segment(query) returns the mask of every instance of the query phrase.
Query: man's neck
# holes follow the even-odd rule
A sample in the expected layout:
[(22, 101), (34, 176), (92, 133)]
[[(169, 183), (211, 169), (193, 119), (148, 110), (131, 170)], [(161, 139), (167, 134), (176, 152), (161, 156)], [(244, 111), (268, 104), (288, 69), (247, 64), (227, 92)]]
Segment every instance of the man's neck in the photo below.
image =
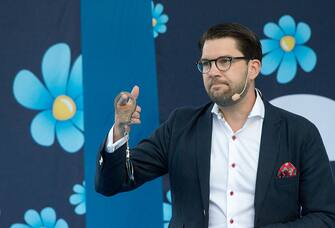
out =
[(235, 132), (242, 128), (248, 117), (248, 116), (252, 109), (255, 103), (256, 99), (256, 92), (254, 88), (250, 87), (246, 95), (237, 103), (231, 106), (223, 107), (219, 106), (219, 110), (223, 115), (226, 121), (234, 132)]

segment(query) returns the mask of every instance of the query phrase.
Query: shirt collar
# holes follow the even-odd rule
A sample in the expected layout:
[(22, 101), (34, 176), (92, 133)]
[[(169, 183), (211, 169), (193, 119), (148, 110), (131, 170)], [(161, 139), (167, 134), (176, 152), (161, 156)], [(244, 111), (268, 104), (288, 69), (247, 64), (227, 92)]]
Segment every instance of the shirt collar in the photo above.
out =
[(265, 108), (264, 109), (264, 104), (262, 100), (260, 91), (257, 89), (255, 89), (256, 93), (256, 100), (254, 105), (251, 111), (248, 116), (248, 118), (255, 117), (259, 117), (264, 118)]
[[(248, 116), (248, 118), (257, 117), (259, 117), (263, 119), (264, 117), (265, 110), (263, 101), (262, 100), (260, 91), (257, 89), (255, 89), (256, 95), (256, 100), (251, 111)], [(224, 118), (222, 114), (219, 110), (219, 106), (215, 103), (214, 104), (211, 112), (217, 116), (218, 118), (219, 119), (223, 119), (224, 121)]]

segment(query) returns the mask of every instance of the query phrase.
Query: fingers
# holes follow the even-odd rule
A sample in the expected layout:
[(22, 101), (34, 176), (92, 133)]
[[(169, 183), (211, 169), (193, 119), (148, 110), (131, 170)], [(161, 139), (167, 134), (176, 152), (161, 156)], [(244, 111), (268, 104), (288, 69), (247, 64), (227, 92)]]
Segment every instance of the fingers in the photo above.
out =
[(131, 125), (137, 124), (141, 124), (141, 120), (139, 119), (132, 118), (130, 124)]
[(140, 119), (140, 113), (136, 112), (134, 112), (131, 117), (131, 118)]
[(141, 110), (141, 107), (137, 105), (136, 110), (135, 108), (135, 112), (139, 112), (140, 114)]
[(118, 101), (117, 102), (118, 105), (126, 105), (128, 101), (128, 97), (127, 94), (123, 93), (122, 93)]
[(132, 97), (135, 99), (137, 99), (139, 95), (139, 87), (136, 85), (135, 85), (132, 90), (131, 93)]
[(139, 106), (137, 106), (133, 114), (132, 113), (130, 124), (140, 124), (141, 122), (140, 117), (141, 117), (140, 115), (141, 111), (141, 107)]

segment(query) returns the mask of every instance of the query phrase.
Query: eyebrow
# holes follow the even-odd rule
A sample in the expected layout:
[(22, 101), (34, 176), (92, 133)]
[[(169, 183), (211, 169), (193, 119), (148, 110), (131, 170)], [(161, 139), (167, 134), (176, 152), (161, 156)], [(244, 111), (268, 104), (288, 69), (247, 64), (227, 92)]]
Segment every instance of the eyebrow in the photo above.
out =
[(215, 60), (219, 58), (229, 58), (234, 56), (231, 55), (221, 55), (223, 56), (219, 56), (216, 58), (208, 59), (210, 58), (202, 58), (199, 60), (207, 60), (205, 61)]

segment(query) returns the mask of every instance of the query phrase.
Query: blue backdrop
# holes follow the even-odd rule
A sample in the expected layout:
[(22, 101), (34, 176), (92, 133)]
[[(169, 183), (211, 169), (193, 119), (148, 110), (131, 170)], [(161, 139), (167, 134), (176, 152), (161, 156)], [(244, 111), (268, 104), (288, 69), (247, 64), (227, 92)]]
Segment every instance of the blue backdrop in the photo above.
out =
[(132, 146), (141, 138), (146, 136), (158, 126), (157, 84), (155, 70), (154, 44), (152, 36), (150, 2), (126, 1), (122, 0), (116, 1), (102, 1), (98, 3), (87, 0), (83, 0), (82, 5), (82, 23), (84, 66), (85, 102), (85, 124), (86, 128), (85, 163), (87, 182), (87, 202), (88, 206), (87, 221), (88, 227), (158, 227), (162, 225), (162, 188), (161, 180), (154, 181), (133, 192), (119, 195), (112, 198), (103, 197), (94, 191), (94, 184), (95, 162), (97, 151), (104, 137), (112, 126), (114, 119), (114, 97), (122, 90), (130, 91), (136, 83), (140, 88), (140, 93), (138, 101), (142, 108), (142, 123), (140, 127), (136, 127), (131, 131), (130, 135)]
[(142, 124), (131, 131), (131, 145), (135, 144), (141, 139), (149, 135), (176, 107), (202, 104), (208, 101), (202, 82), (202, 77), (194, 65), (200, 55), (197, 45), (200, 36), (211, 25), (222, 22), (239, 22), (249, 27), (259, 35), (263, 46), (263, 67), (256, 83), (266, 99), (277, 105), (306, 117), (316, 124), (321, 133), (334, 171), (335, 167), (335, 144), (333, 138), (335, 107), (334, 79), (331, 54), (335, 51), (333, 29), (335, 25), (334, 15), (335, 1), (327, 0), (315, 7), (315, 1), (269, 1), (259, 0), (251, 2), (245, 0), (227, 1), (213, 0), (205, 2), (200, 0), (168, 1), (103, 0), (94, 2), (89, 0), (55, 1), (0, 1), (0, 53), (1, 65), (0, 102), (1, 106), (0, 125), (0, 175), (2, 182), (0, 189), (0, 227), (17, 227), (21, 224), (28, 224), (32, 227), (50, 226), (59, 228), (74, 227), (112, 228), (127, 227), (167, 227), (171, 216), (171, 200), (169, 192), (169, 180), (164, 177), (153, 181), (134, 191), (110, 198), (99, 195), (94, 191), (95, 162), (97, 150), (114, 121), (113, 99), (120, 90), (130, 90), (135, 84), (140, 86), (139, 104), (142, 108)]

